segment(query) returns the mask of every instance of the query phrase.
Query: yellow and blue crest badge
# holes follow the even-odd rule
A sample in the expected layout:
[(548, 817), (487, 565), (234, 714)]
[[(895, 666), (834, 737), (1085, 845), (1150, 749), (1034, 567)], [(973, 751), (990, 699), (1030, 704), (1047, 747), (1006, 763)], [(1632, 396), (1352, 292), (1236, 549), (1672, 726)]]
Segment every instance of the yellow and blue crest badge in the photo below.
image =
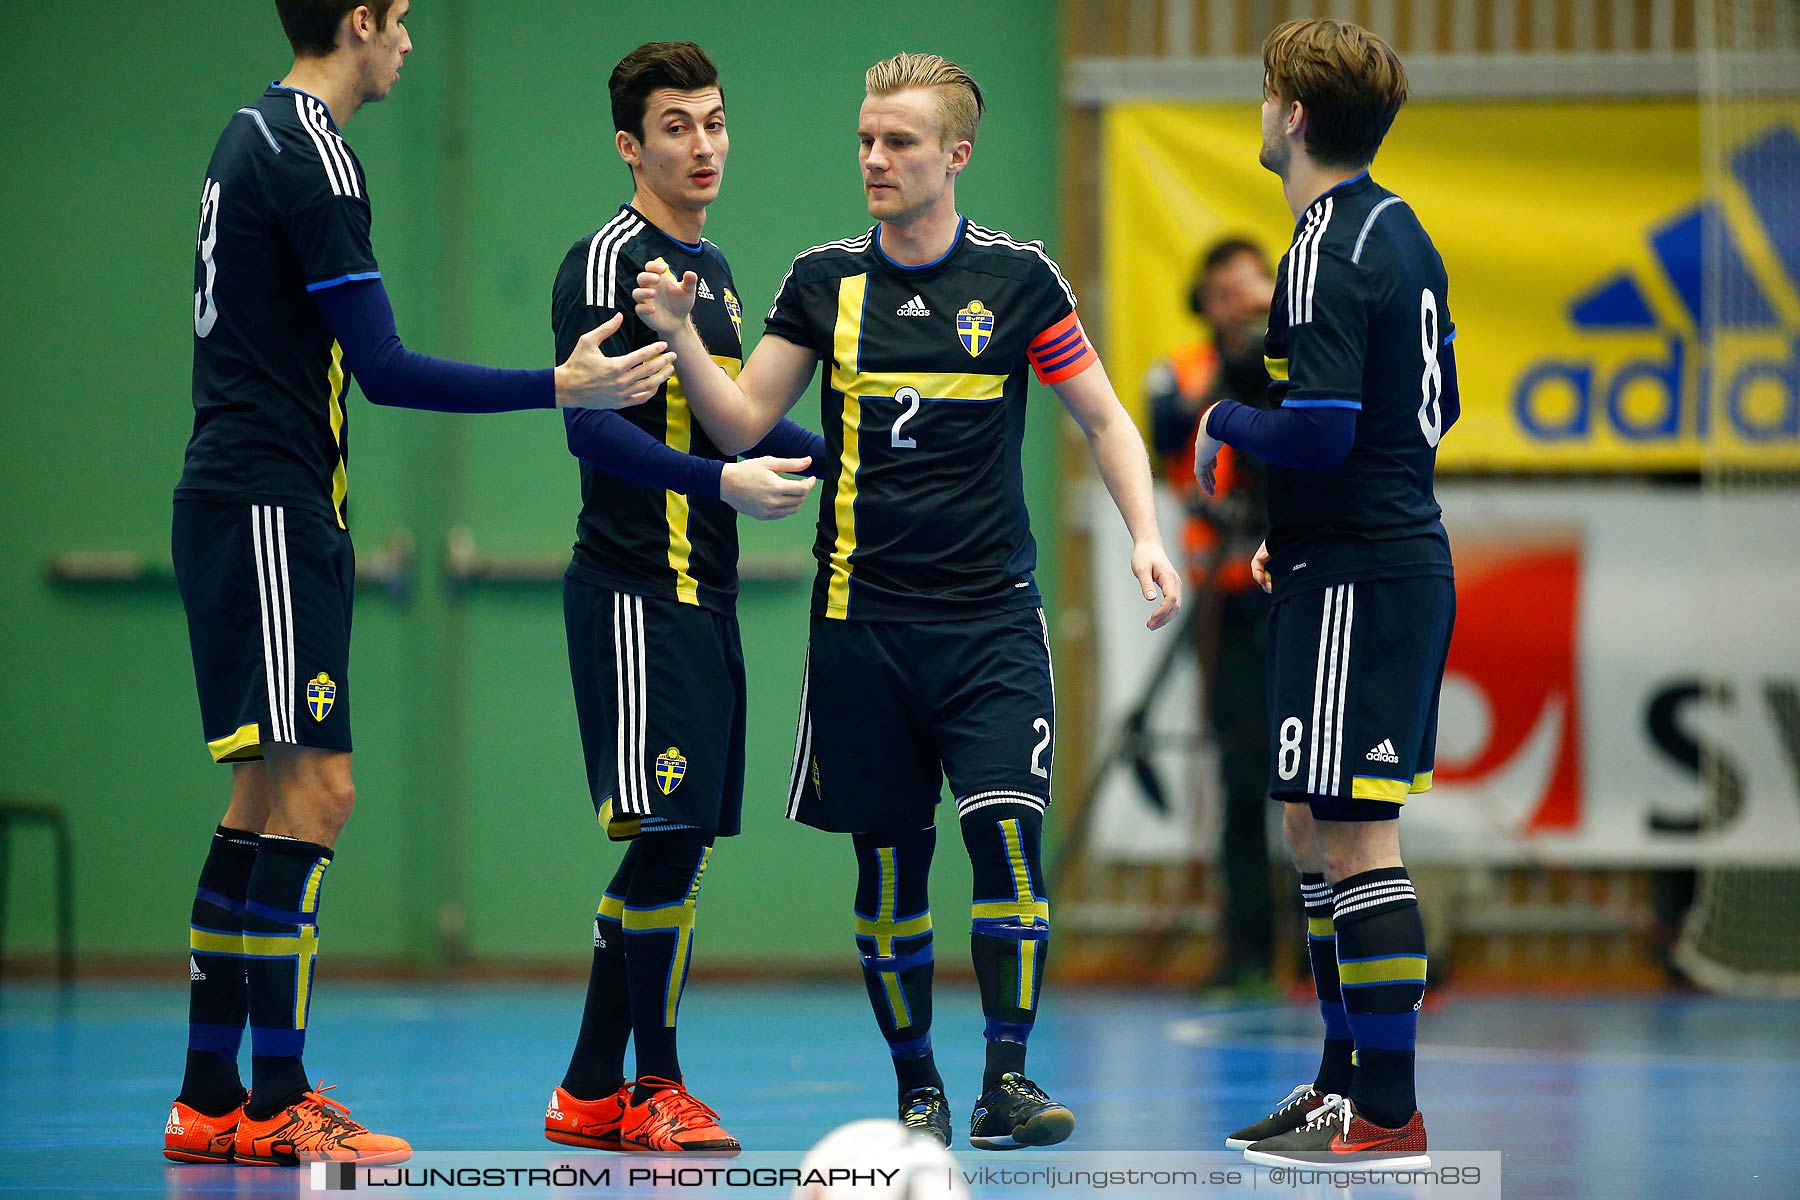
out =
[(656, 759), (656, 778), (660, 791), (665, 795), (670, 794), (682, 781), (687, 770), (688, 761), (676, 747), (671, 746)]
[(734, 326), (734, 331), (738, 336), (741, 344), (742, 306), (740, 301), (731, 288), (727, 287), (724, 291), (724, 302), (726, 310)]
[(333, 706), (337, 692), (337, 686), (325, 672), (320, 672), (316, 677), (308, 681), (306, 687), (306, 696), (308, 708), (316, 722), (322, 722), (329, 714)]
[(978, 300), (971, 300), (968, 305), (956, 314), (956, 324), (959, 340), (971, 356), (978, 356), (986, 347), (991, 338), (995, 320), (994, 314)]

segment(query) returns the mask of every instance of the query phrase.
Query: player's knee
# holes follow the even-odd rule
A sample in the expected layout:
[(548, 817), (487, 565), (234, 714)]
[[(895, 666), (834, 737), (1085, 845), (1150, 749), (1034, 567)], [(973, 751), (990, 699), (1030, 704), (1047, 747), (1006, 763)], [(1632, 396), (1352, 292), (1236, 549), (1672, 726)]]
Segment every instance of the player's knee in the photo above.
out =
[(1324, 868), (1318, 844), (1316, 827), (1305, 803), (1283, 803), (1282, 831), (1293, 865), (1303, 873), (1320, 873)]
[(317, 821), (335, 838), (347, 824), (355, 801), (355, 788), (349, 777), (324, 781), (315, 794), (314, 814)]
[(1318, 837), (1318, 857), (1327, 880), (1334, 885), (1342, 880), (1368, 871), (1401, 865), (1392, 821), (1359, 821), (1355, 822), (1327, 822), (1330, 831)]

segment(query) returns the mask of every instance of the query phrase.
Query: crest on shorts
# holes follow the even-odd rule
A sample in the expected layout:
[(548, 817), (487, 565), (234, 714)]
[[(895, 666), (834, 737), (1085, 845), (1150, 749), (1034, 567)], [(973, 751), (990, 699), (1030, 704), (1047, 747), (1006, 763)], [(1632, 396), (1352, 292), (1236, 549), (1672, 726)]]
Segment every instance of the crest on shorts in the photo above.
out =
[(963, 346), (971, 356), (978, 356), (990, 342), (996, 316), (979, 300), (972, 300), (956, 314), (956, 324), (958, 336)]
[(333, 706), (337, 692), (337, 686), (325, 672), (320, 672), (316, 677), (308, 681), (306, 687), (306, 696), (308, 708), (316, 722), (322, 722), (329, 714)]
[(685, 776), (689, 762), (676, 747), (671, 746), (656, 759), (656, 779), (661, 793), (667, 795), (677, 788)]
[(740, 301), (731, 288), (727, 287), (724, 291), (724, 305), (734, 327), (734, 331), (741, 341), (742, 306)]

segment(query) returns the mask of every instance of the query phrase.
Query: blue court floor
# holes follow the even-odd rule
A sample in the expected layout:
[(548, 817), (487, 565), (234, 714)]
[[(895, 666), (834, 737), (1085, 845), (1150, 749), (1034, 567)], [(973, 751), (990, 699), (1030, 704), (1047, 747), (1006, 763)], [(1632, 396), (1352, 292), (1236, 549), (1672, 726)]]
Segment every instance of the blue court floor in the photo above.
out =
[[(1800, 1197), (1800, 1004), (1685, 997), (1544, 998), (1460, 997), (1452, 993), (1424, 1017), (1419, 1090), (1433, 1149), (1502, 1150), (1506, 1197)], [(297, 1172), (166, 1165), (159, 1154), (162, 1125), (179, 1078), (185, 1035), (185, 987), (9, 985), (0, 990), (0, 1193), (34, 1196), (164, 1195), (186, 1197), (312, 1195)], [(565, 1065), (582, 999), (577, 985), (359, 987), (327, 980), (313, 1009), (307, 1061), (368, 1126), (408, 1137), (418, 1150), (542, 1150), (541, 1112)], [(1261, 1114), (1316, 1066), (1317, 1011), (1303, 1005), (1227, 1006), (1172, 993), (1053, 990), (1033, 1044), (1030, 1073), (1079, 1114), (1071, 1150), (1218, 1150), (1224, 1133)], [(717, 1109), (748, 1150), (800, 1150), (853, 1117), (892, 1115), (893, 1082), (860, 986), (775, 987), (696, 981), (682, 1005), (683, 1063), (691, 1089)], [(934, 1035), (960, 1131), (979, 1083), (981, 1020), (972, 985), (941, 986)], [(1003, 1158), (961, 1147), (959, 1160)]]

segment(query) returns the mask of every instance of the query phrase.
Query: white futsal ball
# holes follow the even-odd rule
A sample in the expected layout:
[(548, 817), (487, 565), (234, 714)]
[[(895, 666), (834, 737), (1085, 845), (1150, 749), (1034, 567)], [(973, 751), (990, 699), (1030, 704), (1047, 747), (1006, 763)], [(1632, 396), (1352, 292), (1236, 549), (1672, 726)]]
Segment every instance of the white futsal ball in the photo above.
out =
[(801, 1163), (802, 1180), (791, 1193), (792, 1200), (970, 1200), (970, 1193), (950, 1152), (929, 1138), (911, 1131), (894, 1119), (866, 1119), (848, 1123), (831, 1132), (809, 1151)]

